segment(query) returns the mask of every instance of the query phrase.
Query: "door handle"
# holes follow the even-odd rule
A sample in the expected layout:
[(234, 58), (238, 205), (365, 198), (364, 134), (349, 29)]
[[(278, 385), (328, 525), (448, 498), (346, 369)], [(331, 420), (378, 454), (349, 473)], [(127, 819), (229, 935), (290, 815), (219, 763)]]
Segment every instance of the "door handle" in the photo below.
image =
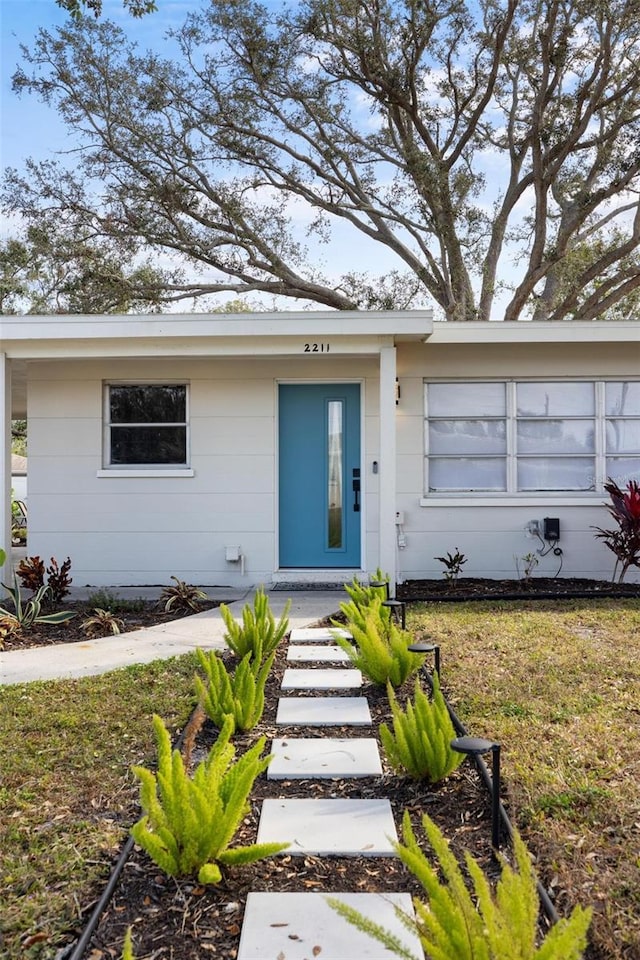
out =
[(360, 488), (361, 490), (360, 471), (359, 467), (352, 470), (352, 487), (354, 495), (353, 510), (355, 512), (360, 512)]

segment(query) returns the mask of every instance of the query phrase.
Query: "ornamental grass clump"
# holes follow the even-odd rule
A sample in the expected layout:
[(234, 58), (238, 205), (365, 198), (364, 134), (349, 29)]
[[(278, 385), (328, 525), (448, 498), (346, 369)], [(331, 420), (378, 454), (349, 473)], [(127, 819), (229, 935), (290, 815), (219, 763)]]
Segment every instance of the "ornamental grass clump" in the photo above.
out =
[(238, 731), (246, 731), (252, 729), (261, 719), (264, 709), (266, 681), (271, 670), (275, 656), (275, 651), (261, 663), (261, 647), (258, 643), (256, 659), (250, 652), (246, 654), (234, 670), (230, 672), (219, 654), (215, 651), (204, 652), (200, 648), (196, 651), (198, 658), (207, 678), (207, 684), (196, 674), (195, 681), (196, 690), (201, 705), (207, 715), (217, 727), (222, 728), (228, 716), (232, 719), (232, 734)]
[(140, 800), (144, 815), (131, 829), (132, 837), (165, 873), (174, 877), (196, 876), (201, 884), (217, 884), (222, 878), (221, 867), (251, 863), (277, 853), (286, 848), (288, 844), (268, 843), (228, 848), (249, 808), (248, 798), (257, 776), (267, 768), (272, 756), (261, 757), (266, 738), (262, 737), (254, 746), (234, 762), (235, 750), (231, 743), (232, 721), (228, 718), (208, 755), (196, 768), (191, 778), (187, 772), (179, 750), (171, 748), (169, 735), (161, 719), (155, 715), (153, 721), (158, 751), (158, 765), (157, 774), (143, 767), (132, 767), (141, 784)]
[(220, 611), (227, 630), (224, 640), (237, 657), (242, 658), (249, 654), (253, 657), (269, 657), (276, 649), (288, 630), (288, 616), (292, 601), (287, 600), (283, 613), (277, 624), (270, 607), (268, 598), (261, 586), (255, 593), (253, 609), (248, 603), (243, 607), (241, 624), (235, 620), (228, 606), (224, 604), (220, 604)]
[[(503, 859), (501, 875), (494, 892), (475, 859), (467, 851), (465, 861), (471, 884), (469, 890), (462, 872), (442, 833), (426, 814), (422, 818), (423, 827), (437, 859), (437, 867), (432, 865), (418, 844), (410, 822), (409, 812), (405, 811), (403, 821), (403, 844), (395, 844), (399, 857), (421, 884), (427, 896), (426, 902), (415, 897), (416, 927), (425, 955), (433, 960), (550, 960), (580, 960), (585, 950), (592, 911), (577, 906), (568, 919), (561, 919), (550, 929), (541, 943), (537, 946), (539, 903), (536, 879), (526, 847), (518, 834), (514, 834), (514, 868)], [(354, 909), (333, 898), (327, 898), (330, 905), (349, 922), (383, 944), (389, 951), (408, 960), (417, 960), (398, 939)], [(408, 925), (413, 923), (400, 912), (401, 917)]]
[(375, 597), (368, 611), (357, 615), (356, 619), (348, 620), (344, 626), (353, 639), (351, 642), (336, 631), (334, 634), (336, 642), (347, 654), (354, 665), (372, 682), (383, 686), (389, 683), (394, 687), (399, 687), (421, 667), (425, 659), (424, 654), (409, 653), (408, 646), (411, 641), (411, 634), (399, 629), (392, 620), (387, 621), (380, 617), (380, 600)]
[(392, 731), (386, 723), (380, 724), (379, 734), (387, 758), (395, 772), (408, 774), (412, 778), (438, 783), (456, 769), (464, 759), (463, 755), (451, 749), (450, 745), (456, 734), (447, 706), (439, 686), (438, 673), (433, 673), (433, 694), (430, 700), (416, 679), (415, 684), (413, 702), (409, 701), (404, 710), (399, 705), (390, 684), (387, 691), (392, 713)]

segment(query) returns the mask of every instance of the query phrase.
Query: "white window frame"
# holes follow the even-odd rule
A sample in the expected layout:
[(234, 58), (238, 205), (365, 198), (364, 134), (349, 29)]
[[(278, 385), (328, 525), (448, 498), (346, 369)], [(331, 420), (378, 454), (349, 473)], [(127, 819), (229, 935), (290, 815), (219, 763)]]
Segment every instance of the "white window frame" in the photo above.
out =
[[(190, 384), (183, 379), (177, 380), (163, 378), (151, 380), (130, 379), (124, 380), (109, 380), (103, 384), (103, 468), (96, 472), (98, 477), (184, 477), (193, 476), (194, 472), (190, 464)], [(165, 386), (183, 386), (185, 390), (185, 421), (174, 424), (185, 428), (185, 463), (167, 464), (114, 464), (110, 463), (111, 447), (110, 393), (111, 387), (135, 387), (152, 385)], [(146, 427), (154, 424), (145, 424)]]
[[(606, 379), (582, 378), (567, 379), (522, 377), (517, 379), (489, 378), (466, 379), (459, 381), (449, 378), (425, 378), (423, 388), (424, 418), (424, 492), (420, 502), (422, 506), (437, 506), (460, 505), (461, 501), (470, 505), (493, 505), (497, 503), (523, 506), (537, 504), (543, 501), (548, 504), (578, 505), (601, 498), (607, 475), (606, 429), (607, 421), (617, 417), (608, 417), (606, 413), (605, 398), (606, 383), (631, 383), (639, 380), (627, 377), (611, 377)], [(504, 383), (506, 391), (506, 489), (502, 491), (448, 491), (438, 492), (429, 490), (429, 451), (428, 447), (429, 427), (428, 388), (430, 384), (468, 384), (475, 383)], [(588, 383), (594, 385), (594, 413), (586, 415), (575, 414), (550, 416), (549, 420), (558, 419), (594, 420), (594, 489), (584, 491), (576, 490), (518, 491), (517, 486), (517, 424), (519, 419), (530, 419), (517, 416), (517, 385), (524, 383)], [(640, 476), (640, 448), (637, 453), (629, 454), (630, 459), (637, 458), (638, 472)], [(640, 415), (632, 415), (620, 418), (640, 422)], [(478, 411), (478, 419), (483, 419), (482, 411)]]

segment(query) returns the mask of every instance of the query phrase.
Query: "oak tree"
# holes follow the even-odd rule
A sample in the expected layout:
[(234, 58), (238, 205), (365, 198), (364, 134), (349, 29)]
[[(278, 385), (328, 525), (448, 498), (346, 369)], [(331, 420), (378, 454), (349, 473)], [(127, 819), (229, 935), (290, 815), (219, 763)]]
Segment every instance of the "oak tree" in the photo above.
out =
[[(158, 291), (165, 300), (229, 292), (242, 298), (253, 292), (295, 298), (336, 309), (389, 309), (434, 302), (448, 320), (483, 320), (496, 317), (550, 320), (626, 317), (634, 310), (640, 288), (640, 39), (639, 0), (315, 0), (267, 7), (251, 0), (210, 0), (173, 34), (174, 55), (138, 50), (114, 24), (85, 17), (51, 34), (42, 29), (13, 80), (16, 91), (32, 92), (57, 109), (79, 146), (74, 164), (33, 162), (4, 178), (4, 205), (33, 222), (47, 212), (109, 244), (121, 242), (178, 257), (187, 267), (183, 277)], [(319, 268), (318, 243), (330, 244), (337, 228), (356, 246), (365, 240), (385, 249), (389, 265), (382, 275), (360, 273), (346, 262), (339, 277)]]

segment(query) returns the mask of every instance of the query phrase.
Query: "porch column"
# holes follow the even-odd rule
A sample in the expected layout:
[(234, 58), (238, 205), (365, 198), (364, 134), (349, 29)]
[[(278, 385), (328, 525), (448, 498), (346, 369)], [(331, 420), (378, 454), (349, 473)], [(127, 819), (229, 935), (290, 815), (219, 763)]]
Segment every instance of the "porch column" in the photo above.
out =
[(6, 567), (0, 567), (0, 578), (5, 582), (10, 583), (11, 556), (11, 362), (4, 352), (0, 352), (0, 548), (4, 549), (7, 556)]
[(381, 571), (390, 576), (391, 595), (395, 597), (395, 589), (397, 574), (396, 530), (395, 523), (396, 501), (396, 419), (395, 396), (396, 364), (396, 346), (382, 346), (380, 354), (379, 398), (380, 450), (379, 501), (379, 558)]

